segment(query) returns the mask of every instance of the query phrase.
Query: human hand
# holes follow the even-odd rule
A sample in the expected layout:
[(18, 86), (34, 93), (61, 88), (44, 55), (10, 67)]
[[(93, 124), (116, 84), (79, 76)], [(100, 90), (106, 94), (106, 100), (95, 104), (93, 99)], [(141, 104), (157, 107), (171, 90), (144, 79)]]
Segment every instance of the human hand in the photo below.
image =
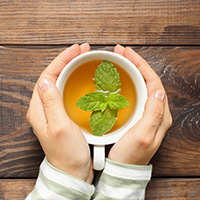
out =
[(60, 73), (67, 63), (74, 58), (79, 55), (90, 50), (90, 46), (87, 43), (80, 46), (76, 44), (70, 47), (65, 50), (55, 58), (49, 66), (43, 71), (36, 84), (33, 93), (29, 108), (27, 114), (27, 119), (31, 125), (35, 134), (38, 138), (46, 156), (48, 161), (54, 166), (59, 169), (73, 176), (89, 183), (91, 183), (93, 179), (93, 171), (91, 161), (90, 150), (86, 140), (78, 126), (69, 118), (65, 111), (63, 103), (60, 95), (58, 90), (55, 85), (57, 79)]
[(145, 109), (142, 117), (128, 132), (124, 134), (122, 138), (117, 142), (114, 145), (111, 149), (108, 156), (109, 159), (122, 163), (140, 165), (144, 165), (148, 164), (150, 160), (158, 149), (165, 135), (165, 133), (172, 124), (172, 119), (169, 108), (168, 103), (167, 96), (165, 92), (164, 88), (160, 79), (157, 75), (144, 59), (129, 47), (125, 48), (118, 44), (113, 51), (125, 57), (131, 61), (138, 69), (141, 73), (146, 83), (148, 93), (148, 97), (147, 101), (145, 105)]

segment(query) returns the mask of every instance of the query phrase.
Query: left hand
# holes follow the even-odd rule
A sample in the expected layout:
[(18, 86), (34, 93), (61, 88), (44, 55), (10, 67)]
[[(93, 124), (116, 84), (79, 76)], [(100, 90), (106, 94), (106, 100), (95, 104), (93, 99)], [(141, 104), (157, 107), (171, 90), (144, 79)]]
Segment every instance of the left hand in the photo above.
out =
[(60, 73), (67, 63), (74, 58), (79, 55), (90, 50), (90, 46), (87, 43), (80, 46), (76, 44), (70, 47), (65, 50), (53, 60), (51, 64), (44, 70), (38, 80), (34, 89), (33, 94), (27, 114), (27, 119), (31, 125), (35, 134), (38, 138), (46, 156), (48, 161), (54, 166), (59, 169), (73, 176), (89, 183), (91, 183), (93, 179), (93, 172), (91, 158), (90, 154), (90, 150), (86, 140), (78, 126), (69, 118), (66, 112), (59, 92), (55, 85), (57, 79)]

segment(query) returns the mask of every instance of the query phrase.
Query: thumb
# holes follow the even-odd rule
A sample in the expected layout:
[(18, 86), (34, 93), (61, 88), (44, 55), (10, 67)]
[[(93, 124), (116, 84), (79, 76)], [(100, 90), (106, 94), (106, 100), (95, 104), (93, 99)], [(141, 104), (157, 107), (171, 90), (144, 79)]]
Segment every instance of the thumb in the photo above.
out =
[(61, 122), (66, 118), (66, 114), (62, 100), (59, 92), (55, 85), (49, 80), (45, 78), (43, 78), (39, 80), (38, 84), (38, 88), (39, 94), (41, 99), (48, 123), (49, 124), (55, 123), (57, 122)]
[(165, 92), (163, 89), (159, 89), (152, 93), (152, 94), (148, 99), (145, 106), (145, 110), (142, 118), (145, 122), (145, 129), (149, 131), (147, 132), (153, 132), (155, 133), (159, 127), (162, 121), (164, 113), (165, 96)]

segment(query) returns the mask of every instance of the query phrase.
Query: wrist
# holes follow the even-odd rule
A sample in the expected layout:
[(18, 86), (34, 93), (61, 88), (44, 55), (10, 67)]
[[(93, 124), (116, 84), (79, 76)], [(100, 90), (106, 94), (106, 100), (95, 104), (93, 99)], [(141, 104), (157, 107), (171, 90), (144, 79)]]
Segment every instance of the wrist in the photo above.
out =
[(49, 165), (50, 166), (56, 170), (60, 170), (59, 171), (67, 174), (73, 177), (85, 182), (89, 184), (91, 184), (93, 180), (93, 172), (92, 167), (90, 162), (89, 162), (85, 165), (80, 164), (80, 163), (75, 164), (71, 163), (68, 162), (66, 166), (66, 163), (56, 162), (55, 162), (50, 159), (46, 158), (46, 161)]
[(60, 170), (72, 176), (85, 182), (89, 184), (91, 184), (93, 180), (94, 174), (92, 167), (87, 166), (86, 168), (82, 167), (83, 168), (77, 167), (71, 167), (63, 169), (64, 170), (60, 169)]

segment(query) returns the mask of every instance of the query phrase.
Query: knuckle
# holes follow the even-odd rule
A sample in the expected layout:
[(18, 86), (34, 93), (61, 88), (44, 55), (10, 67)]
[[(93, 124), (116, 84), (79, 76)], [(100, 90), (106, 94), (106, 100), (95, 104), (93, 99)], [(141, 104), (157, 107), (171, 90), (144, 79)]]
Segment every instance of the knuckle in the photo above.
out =
[(152, 116), (157, 120), (158, 120), (162, 119), (163, 115), (163, 110), (157, 107), (153, 109), (152, 112)]
[(154, 81), (151, 83), (153, 87), (159, 89), (157, 88), (164, 89), (163, 86), (162, 82), (160, 78), (157, 74), (155, 74)]
[(26, 114), (26, 119), (31, 126), (32, 126), (32, 113), (31, 115), (32, 112), (30, 108), (30, 106)]
[(168, 128), (171, 127), (171, 126), (173, 122), (172, 116), (173, 115), (169, 114), (168, 121)]
[(68, 134), (68, 135), (72, 133), (72, 134), (78, 130), (80, 128), (71, 120), (64, 120), (62, 121), (57, 121), (49, 126), (49, 127), (48, 131), (50, 135), (54, 138), (58, 138), (64, 135), (64, 134)]
[(43, 105), (47, 108), (53, 106), (55, 103), (55, 98), (50, 96), (46, 97), (44, 97), (43, 100)]
[(149, 148), (151, 145), (153, 141), (151, 141), (153, 140), (149, 137), (142, 138), (140, 136), (137, 140), (138, 144), (144, 148)]
[(50, 133), (53, 137), (57, 138), (64, 134), (66, 131), (66, 125), (64, 124), (60, 124), (59, 126), (55, 126), (51, 127), (50, 132)]
[(26, 115), (26, 119), (29, 123), (30, 121), (30, 109), (28, 109)]

